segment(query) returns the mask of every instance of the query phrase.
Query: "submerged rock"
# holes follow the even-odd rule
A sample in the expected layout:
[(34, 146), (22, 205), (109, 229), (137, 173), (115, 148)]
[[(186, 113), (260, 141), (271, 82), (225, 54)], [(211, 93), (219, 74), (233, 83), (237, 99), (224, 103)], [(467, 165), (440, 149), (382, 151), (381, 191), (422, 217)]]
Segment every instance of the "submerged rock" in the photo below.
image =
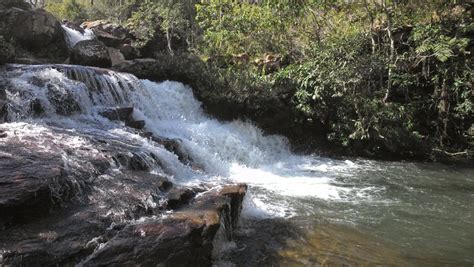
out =
[(126, 121), (131, 120), (133, 112), (133, 107), (121, 107), (123, 108), (110, 109), (100, 112), (100, 115), (105, 117), (109, 119), (110, 120), (115, 120)]
[(88, 66), (102, 67), (104, 68), (111, 67), (112, 63), (107, 47), (101, 42), (97, 40), (85, 40), (81, 41), (74, 46), (71, 52), (70, 58), (70, 62), (73, 64)]

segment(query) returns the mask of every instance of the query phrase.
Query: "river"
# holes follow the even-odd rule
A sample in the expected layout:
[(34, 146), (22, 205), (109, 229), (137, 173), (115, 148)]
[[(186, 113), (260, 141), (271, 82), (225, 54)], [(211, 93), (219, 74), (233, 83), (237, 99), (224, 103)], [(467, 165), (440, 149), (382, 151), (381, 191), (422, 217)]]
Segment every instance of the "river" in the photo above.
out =
[[(139, 146), (144, 151), (153, 151), (165, 166), (164, 170), (157, 167), (152, 171), (164, 173), (179, 184), (217, 184), (243, 182), (250, 186), (246, 197), (240, 225), (235, 231), (233, 240), (216, 242), (215, 264), (220, 266), (279, 265), (287, 266), (348, 265), (383, 265), (472, 266), (474, 262), (474, 170), (431, 163), (388, 162), (359, 159), (333, 159), (310, 155), (298, 155), (291, 152), (287, 139), (280, 136), (268, 136), (250, 122), (239, 121), (221, 122), (204, 113), (199, 101), (194, 98), (191, 88), (176, 82), (155, 83), (147, 80), (138, 81), (130, 75), (115, 74), (104, 81), (103, 92), (90, 90), (92, 85), (87, 83), (90, 75), (86, 68), (74, 67), (72, 71), (79, 82), (71, 80), (63, 73), (53, 68), (33, 68), (13, 80), (24, 93), (7, 95), (11, 103), (16, 103), (16, 115), (10, 127), (20, 135), (41, 134), (51, 127), (61, 128), (78, 133), (113, 138)], [(119, 122), (108, 121), (99, 115), (99, 111), (109, 106), (134, 106), (134, 119), (145, 120), (146, 130), (158, 136), (180, 140), (185, 151), (199, 168), (185, 165), (160, 147), (156, 147), (144, 137), (127, 130), (119, 130)], [(80, 105), (81, 113), (66, 117), (56, 114), (44, 85), (33, 85), (29, 82), (33, 76), (49, 80), (51, 84), (62, 84), (61, 90), (65, 90)], [(33, 98), (39, 99), (46, 114), (43, 118), (30, 119), (25, 103)]]

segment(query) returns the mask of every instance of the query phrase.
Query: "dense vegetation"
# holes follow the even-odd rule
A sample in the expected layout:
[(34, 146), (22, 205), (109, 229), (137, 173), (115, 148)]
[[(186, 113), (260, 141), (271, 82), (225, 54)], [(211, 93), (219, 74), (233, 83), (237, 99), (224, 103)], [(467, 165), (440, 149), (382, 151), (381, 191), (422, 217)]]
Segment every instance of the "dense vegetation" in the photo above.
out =
[[(285, 100), (291, 111), (291, 126), (300, 139), (304, 138), (306, 143), (327, 143), (338, 150), (361, 155), (424, 158), (431, 156), (455, 156), (468, 157), (473, 154), (474, 115), (472, 61), (474, 26), (472, 22), (472, 5), (470, 1), (454, 0), (407, 1), (401, 0), (321, 1), (262, 1), (128, 0), (117, 1), (107, 0), (51, 0), (43, 3), (46, 8), (61, 18), (77, 21), (96, 19), (106, 19), (126, 25), (136, 37), (135, 45), (151, 57), (166, 53), (173, 56), (184, 53), (197, 55), (208, 64), (199, 72), (212, 76), (215, 85), (215, 95), (224, 94), (232, 101), (241, 101), (240, 105), (259, 105), (285, 86)], [(154, 49), (164, 38), (166, 42), (165, 49)], [(250, 114), (255, 107), (249, 107)]]

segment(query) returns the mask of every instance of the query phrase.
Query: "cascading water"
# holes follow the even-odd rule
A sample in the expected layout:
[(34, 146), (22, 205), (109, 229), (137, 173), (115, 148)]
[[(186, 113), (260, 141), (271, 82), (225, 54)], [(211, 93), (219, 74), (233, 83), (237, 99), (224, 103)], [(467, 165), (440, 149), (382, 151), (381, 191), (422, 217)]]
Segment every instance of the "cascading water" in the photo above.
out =
[(83, 29), (83, 33), (75, 29), (70, 28), (65, 25), (62, 25), (68, 46), (71, 48), (75, 46), (78, 42), (85, 40), (91, 40), (95, 38), (94, 32), (92, 30), (88, 29)]
[[(201, 103), (194, 98), (191, 88), (175, 82), (155, 83), (147, 80), (139, 81), (132, 75), (76, 66), (56, 65), (52, 66), (11, 66), (9, 82), (14, 88), (6, 91), (9, 104), (7, 128), (22, 139), (48, 137), (61, 144), (59, 151), (70, 167), (78, 169), (85, 168), (80, 156), (68, 159), (68, 149), (88, 148), (95, 158), (103, 156), (94, 144), (87, 141), (88, 136), (111, 140), (120, 147), (131, 148), (148, 162), (150, 172), (160, 173), (181, 184), (196, 185), (204, 183), (215, 185), (234, 182), (246, 182), (250, 187), (243, 213), (244, 221), (251, 222), (240, 229), (240, 236), (221, 259), (244, 264), (250, 263), (239, 259), (246, 252), (246, 258), (252, 259), (252, 236), (268, 232), (267, 238), (282, 232), (267, 225), (259, 228), (259, 221), (271, 224), (271, 220), (283, 220), (286, 228), (294, 227), (299, 234), (290, 238), (304, 242), (293, 246), (288, 240), (272, 241), (280, 252), (279, 257), (287, 258), (288, 262), (309, 265), (321, 262), (321, 258), (336, 258), (347, 264), (384, 263), (383, 259), (389, 257), (395, 265), (422, 262), (457, 264), (472, 264), (474, 260), (472, 253), (474, 230), (474, 212), (470, 204), (474, 198), (474, 183), (471, 170), (454, 170), (438, 165), (380, 162), (361, 160), (337, 160), (313, 156), (302, 156), (291, 153), (286, 139), (280, 136), (267, 136), (251, 123), (239, 121), (221, 122), (207, 116), (201, 108)], [(145, 121), (145, 130), (156, 136), (180, 140), (182, 148), (200, 169), (181, 162), (177, 156), (133, 131), (123, 127), (123, 123), (110, 121), (99, 115), (105, 109), (119, 106), (134, 106), (133, 119)], [(371, 252), (382, 241), (398, 253), (376, 254)], [(350, 241), (361, 248), (352, 255)], [(111, 212), (120, 216), (120, 210), (108, 210)], [(45, 150), (52, 149), (45, 143), (41, 145)], [(149, 199), (143, 199), (143, 203), (151, 203)], [(330, 251), (327, 246), (337, 247)], [(326, 247), (319, 242), (328, 242)], [(341, 224), (344, 228), (333, 228)]]

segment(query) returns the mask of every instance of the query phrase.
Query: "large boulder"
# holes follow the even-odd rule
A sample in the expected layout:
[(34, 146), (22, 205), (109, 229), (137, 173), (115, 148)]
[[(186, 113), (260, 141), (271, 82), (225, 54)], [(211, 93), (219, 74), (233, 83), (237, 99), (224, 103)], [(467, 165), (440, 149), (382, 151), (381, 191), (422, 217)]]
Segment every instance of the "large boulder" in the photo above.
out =
[(112, 66), (112, 61), (107, 48), (103, 43), (97, 40), (85, 40), (76, 44), (73, 48), (71, 52), (70, 59), (70, 63), (79, 65), (101, 67), (106, 68)]
[(99, 21), (85, 22), (80, 26), (86, 29), (91, 29), (99, 40), (103, 42), (106, 45), (110, 47), (119, 48), (122, 44), (126, 43), (130, 43), (133, 37), (128, 30), (117, 24), (115, 24), (101, 20), (97, 20)]
[[(7, 44), (7, 46), (11, 46), (15, 47), (15, 59), (13, 60), (4, 51), (0, 51), (0, 61), (19, 63), (36, 62), (59, 63), (63, 63), (68, 54), (67, 47), (62, 31), (63, 31), (59, 22), (53, 15), (44, 10), (40, 9), (31, 10), (28, 6), (22, 6), (14, 1), (2, 2), (0, 5), (0, 35)], [(0, 40), (0, 50), (5, 47)]]
[(8, 9), (13, 7), (25, 10), (31, 10), (31, 5), (23, 0), (2, 0), (0, 3), (0, 10)]
[(50, 44), (62, 36), (62, 31), (60, 23), (53, 15), (43, 10), (25, 10), (17, 8), (13, 8), (0, 12), (0, 19), (3, 25), (2, 34), (13, 39), (20, 44), (28, 48), (41, 48)]

